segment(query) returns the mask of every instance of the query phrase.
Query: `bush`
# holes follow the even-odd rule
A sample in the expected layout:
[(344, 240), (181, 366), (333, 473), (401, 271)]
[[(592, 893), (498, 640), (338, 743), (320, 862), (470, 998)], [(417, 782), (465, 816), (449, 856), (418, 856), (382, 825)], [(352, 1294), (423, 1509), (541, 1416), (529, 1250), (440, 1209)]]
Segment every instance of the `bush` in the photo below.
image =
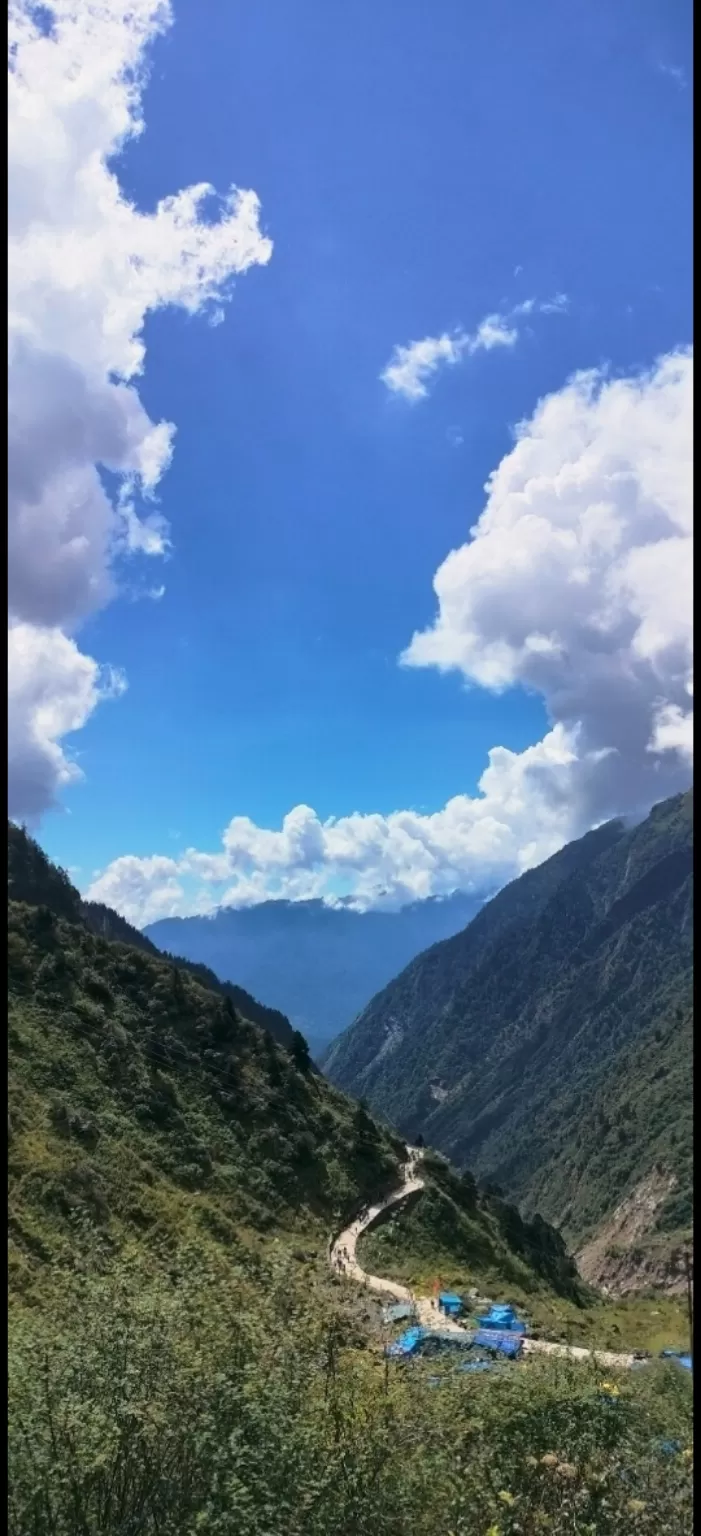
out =
[(395, 1370), (358, 1348), (357, 1328), (297, 1282), (291, 1269), (258, 1264), (257, 1279), (227, 1264), (204, 1266), (199, 1249), (175, 1259), (168, 1279), (149, 1277), (123, 1264), (106, 1275), (64, 1280), (52, 1313), (13, 1313), (10, 1345), (9, 1532), (17, 1536), (297, 1536), (480, 1536), (488, 1531), (623, 1536), (645, 1531), (680, 1536), (691, 1528), (691, 1468), (687, 1456), (665, 1457), (656, 1448), (656, 1438), (675, 1436), (686, 1446), (690, 1434), (690, 1384), (675, 1367), (652, 1367), (625, 1378), (618, 1398), (602, 1395), (597, 1375), (584, 1367), (533, 1363), (480, 1377), (462, 1377), (436, 1363)]

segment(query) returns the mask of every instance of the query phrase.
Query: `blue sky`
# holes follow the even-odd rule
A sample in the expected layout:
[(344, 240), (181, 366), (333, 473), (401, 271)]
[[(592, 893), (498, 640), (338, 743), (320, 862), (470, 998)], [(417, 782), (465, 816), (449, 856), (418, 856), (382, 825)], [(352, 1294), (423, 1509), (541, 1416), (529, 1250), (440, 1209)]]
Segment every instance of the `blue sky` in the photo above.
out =
[[(484, 483), (513, 445), (512, 429), (576, 371), (603, 367), (628, 378), (691, 340), (691, 7), (680, 0), (461, 3), (320, 5), (317, 0), (174, 0), (174, 25), (149, 48), (151, 74), (143, 96), (144, 131), (113, 164), (125, 197), (147, 212), (165, 195), (196, 182), (256, 189), (261, 231), (274, 242), (271, 260), (241, 275), (220, 324), (168, 307), (145, 319), (146, 362), (137, 392), (151, 420), (175, 423), (174, 454), (157, 490), (173, 543), (166, 561), (120, 562), (121, 594), (82, 622), (80, 649), (124, 671), (129, 686), (119, 699), (99, 705), (65, 745), (84, 773), (40, 820), (41, 841), (51, 854), (86, 877), (124, 855), (176, 857), (185, 846), (213, 851), (232, 816), (275, 830), (293, 806), (310, 806), (321, 821), (354, 813), (437, 812), (455, 795), (474, 796), (493, 746), (519, 754), (544, 736), (554, 715), (548, 695), (521, 678), (501, 692), (479, 685), (477, 670), (398, 665), (399, 655), (436, 617), (433, 577), (450, 551), (464, 543), (485, 506)], [(425, 398), (412, 404), (380, 380), (396, 346), (478, 326), (483, 317), (567, 294), (566, 310), (524, 316), (516, 344), (476, 353), (435, 372)], [(136, 595), (163, 583), (159, 601)]]

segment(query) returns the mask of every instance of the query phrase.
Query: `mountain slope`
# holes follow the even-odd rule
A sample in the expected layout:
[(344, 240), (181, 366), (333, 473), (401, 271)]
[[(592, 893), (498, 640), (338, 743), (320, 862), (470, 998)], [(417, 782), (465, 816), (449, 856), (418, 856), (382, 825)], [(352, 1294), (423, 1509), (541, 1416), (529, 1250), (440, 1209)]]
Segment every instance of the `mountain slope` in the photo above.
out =
[(318, 900), (298, 902), (268, 901), (247, 909), (222, 909), (208, 917), (163, 919), (146, 927), (145, 934), (158, 946), (209, 966), (221, 978), (234, 980), (274, 1007), (282, 1009), (307, 1038), (316, 1057), (352, 1020), (370, 998), (426, 946), (460, 931), (479, 908), (480, 900), (458, 892), (450, 897), (413, 903), (395, 912), (378, 911), (358, 912), (343, 904), (331, 908)]
[(529, 1211), (537, 1208), (574, 1240), (584, 1239), (627, 1191), (657, 1160), (675, 1177), (675, 1189), (656, 1217), (660, 1228), (686, 1225), (690, 1214), (690, 1048), (691, 1012), (692, 797), (690, 792), (659, 805), (633, 830), (613, 822), (586, 836), (505, 889), (486, 906), (463, 933), (420, 956), (370, 1004), (349, 1031), (331, 1047), (324, 1065), (331, 1080), (366, 1100), (408, 1135), (422, 1134), (456, 1162), (504, 1185)]
[[(404, 1145), (312, 1070), (304, 1037), (291, 1031), (287, 1050), (269, 1032), (237, 1011), (229, 995), (149, 948), (99, 937), (79, 919), (80, 897), (28, 839), (16, 829), (10, 835), (9, 881), (26, 899), (8, 902), (10, 1270), (13, 1284), (21, 1288), (39, 1267), (68, 1258), (81, 1244), (81, 1225), (97, 1226), (109, 1248), (135, 1242), (161, 1258), (191, 1239), (236, 1247), (238, 1229), (324, 1225), (397, 1179)], [(46, 902), (55, 899), (61, 916)]]
[[(44, 904), (56, 915), (75, 923), (83, 924), (99, 937), (124, 943), (159, 958), (165, 953), (144, 934), (107, 906), (82, 899), (65, 872), (50, 862), (39, 846), (22, 828), (8, 821), (8, 899), (33, 905)], [(168, 953), (167, 958), (178, 968), (191, 974), (205, 987), (229, 998), (234, 1007), (249, 1020), (268, 1030), (279, 1043), (290, 1046), (294, 1032), (289, 1020), (278, 1010), (265, 1007), (241, 987), (220, 979), (205, 966)]]
[[(90, 1229), (99, 1231), (104, 1251), (125, 1251), (168, 1266), (176, 1252), (217, 1246), (240, 1261), (249, 1233), (307, 1236), (321, 1253), (329, 1226), (396, 1183), (407, 1150), (402, 1142), (312, 1069), (304, 1037), (289, 1028), (288, 1048), (234, 1006), (231, 995), (248, 996), (195, 967), (167, 958), (108, 908), (86, 907), (70, 883), (23, 831), (8, 828), (8, 887), (24, 899), (8, 901), (10, 1274), (12, 1290), (22, 1292), (44, 1274), (50, 1284), (55, 1265), (85, 1263)], [(522, 1222), (517, 1211), (434, 1159), (426, 1168), (431, 1196), (416, 1219), (429, 1244), (437, 1222), (449, 1245), (477, 1239), (477, 1263), (530, 1292), (581, 1299), (581, 1285), (561, 1239), (543, 1221)]]

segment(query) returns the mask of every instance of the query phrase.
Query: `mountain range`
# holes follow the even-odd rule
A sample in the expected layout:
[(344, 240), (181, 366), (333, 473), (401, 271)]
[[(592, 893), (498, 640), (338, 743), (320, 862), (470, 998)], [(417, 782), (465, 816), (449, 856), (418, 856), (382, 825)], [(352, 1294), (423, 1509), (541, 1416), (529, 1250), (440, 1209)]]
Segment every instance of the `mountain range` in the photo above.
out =
[[(140, 1256), (148, 1268), (169, 1269), (180, 1251), (204, 1269), (214, 1252), (255, 1273), (265, 1236), (298, 1241), (324, 1254), (327, 1228), (397, 1183), (407, 1148), (400, 1137), (314, 1071), (305, 1040), (285, 1019), (203, 968), (161, 952), (109, 908), (83, 902), (64, 872), (53, 865), (24, 830), (8, 825), (9, 1178), (10, 1286), (13, 1294), (33, 1293), (66, 1266), (85, 1263), (97, 1236), (97, 1252)], [(427, 1195), (418, 1222), (425, 1242), (441, 1241), (451, 1252), (478, 1245), (477, 1269), (524, 1289), (578, 1299), (584, 1292), (560, 1236), (541, 1219), (523, 1222), (516, 1209), (435, 1157), (426, 1164)]]
[(409, 1138), (421, 1134), (455, 1163), (504, 1188), (527, 1211), (540, 1210), (574, 1244), (584, 1243), (655, 1168), (665, 1185), (646, 1239), (672, 1242), (691, 1222), (692, 906), (692, 791), (660, 804), (635, 828), (616, 821), (601, 826), (500, 891), (461, 933), (426, 950), (373, 999), (321, 1061), (332, 1082), (363, 1099)]
[(377, 910), (359, 911), (342, 901), (332, 907), (319, 900), (295, 902), (276, 900), (241, 909), (221, 908), (212, 915), (162, 919), (147, 926), (143, 932), (158, 947), (209, 967), (220, 979), (234, 981), (271, 1007), (283, 1011), (308, 1040), (313, 1057), (318, 1058), (333, 1038), (345, 1028), (377, 992), (395, 976), (423, 949), (460, 931), (478, 911), (484, 899), (459, 892), (445, 898), (434, 898), (412, 903), (396, 911)]

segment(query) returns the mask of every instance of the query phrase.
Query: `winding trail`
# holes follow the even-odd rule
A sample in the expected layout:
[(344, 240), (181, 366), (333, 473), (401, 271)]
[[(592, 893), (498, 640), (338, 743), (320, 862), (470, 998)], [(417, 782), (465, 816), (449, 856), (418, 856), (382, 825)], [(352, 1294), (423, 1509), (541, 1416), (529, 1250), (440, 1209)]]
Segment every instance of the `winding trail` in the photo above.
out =
[[(461, 1333), (465, 1331), (461, 1324), (439, 1312), (432, 1298), (419, 1296), (407, 1287), (387, 1278), (367, 1274), (357, 1260), (356, 1251), (358, 1239), (391, 1206), (398, 1205), (426, 1185), (417, 1170), (423, 1154), (420, 1148), (407, 1147), (408, 1159), (402, 1170), (402, 1184), (381, 1201), (367, 1209), (336, 1238), (329, 1250), (329, 1261), (332, 1269), (371, 1291), (387, 1296), (398, 1302), (412, 1303), (415, 1307), (417, 1323), (429, 1330)], [(524, 1354), (538, 1353), (581, 1361), (593, 1359), (602, 1366), (617, 1369), (632, 1367), (634, 1358), (631, 1353), (591, 1350), (582, 1347), (565, 1345), (526, 1337), (523, 1341)]]

